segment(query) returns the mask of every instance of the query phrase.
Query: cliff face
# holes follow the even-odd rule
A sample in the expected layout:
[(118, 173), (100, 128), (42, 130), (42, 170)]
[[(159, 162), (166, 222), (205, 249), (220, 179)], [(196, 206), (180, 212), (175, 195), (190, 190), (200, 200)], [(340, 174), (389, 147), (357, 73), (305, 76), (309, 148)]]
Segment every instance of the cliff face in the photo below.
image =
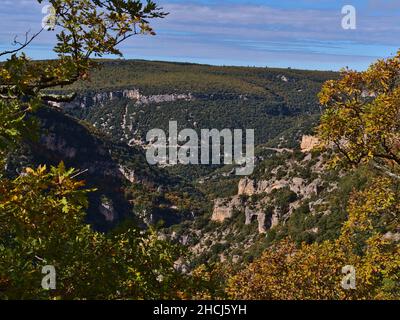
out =
[(267, 219), (266, 214), (263, 210), (259, 209), (253, 210), (255, 209), (250, 209), (249, 207), (245, 207), (245, 225), (249, 225), (251, 224), (253, 219), (255, 218), (257, 219), (258, 227), (258, 231), (261, 235), (267, 232), (267, 227), (271, 227), (272, 223), (271, 219), (267, 224)]
[(242, 204), (239, 198), (240, 197), (234, 197), (234, 198), (230, 200), (226, 199), (216, 199), (214, 205), (213, 213), (211, 219), (212, 221), (221, 222), (232, 217), (233, 215), (234, 210), (240, 208)]
[(238, 195), (251, 196), (261, 194), (268, 194), (275, 190), (282, 189), (286, 187), (298, 195), (307, 198), (311, 197), (314, 194), (318, 194), (318, 187), (321, 183), (321, 179), (316, 179), (309, 183), (302, 178), (298, 177), (294, 177), (288, 180), (284, 179), (278, 180), (264, 180), (258, 181), (252, 180), (247, 178), (240, 180), (238, 187)]
[(151, 95), (147, 96), (140, 93), (139, 89), (125, 89), (123, 90), (102, 91), (92, 92), (87, 92), (79, 94), (77, 96), (72, 102), (64, 103), (52, 103), (52, 105), (66, 110), (78, 108), (84, 109), (96, 106), (100, 106), (113, 100), (126, 99), (134, 101), (135, 105), (146, 105), (154, 103), (158, 103), (180, 101), (190, 101), (195, 98), (190, 94), (169, 94)]
[(304, 153), (310, 152), (311, 151), (316, 147), (319, 145), (320, 141), (317, 137), (306, 135), (302, 137), (301, 146), (301, 151)]
[(238, 185), (238, 195), (250, 195), (250, 196), (256, 193), (257, 191), (257, 186), (254, 180), (253, 180), (246, 178), (245, 179), (241, 179)]
[[(288, 148), (279, 148), (279, 142), (287, 139), (286, 134), (275, 143), (260, 146), (256, 152), (257, 161), (255, 171), (251, 176), (240, 179), (229, 174), (231, 167), (227, 167), (200, 180), (201, 190), (212, 188), (213, 207), (211, 216), (207, 215), (203, 219), (192, 224), (185, 224), (179, 231), (178, 241), (187, 243), (191, 251), (198, 257), (200, 262), (211, 261), (242, 263), (251, 261), (254, 257), (259, 255), (262, 249), (281, 239), (288, 236), (298, 243), (324, 240), (328, 231), (332, 238), (337, 230), (332, 231), (334, 223), (340, 228), (345, 213), (342, 208), (342, 193), (343, 188), (348, 188), (352, 179), (345, 176), (340, 171), (334, 172), (326, 170), (325, 165), (326, 154), (319, 152), (301, 152), (301, 141), (311, 141), (299, 133), (296, 137), (295, 143)], [(213, 223), (207, 224), (209, 218)]]
[[(257, 179), (248, 177), (241, 179), (238, 183), (238, 194), (230, 198), (215, 199), (213, 214), (211, 219), (218, 222), (222, 222), (232, 217), (235, 210), (242, 212), (245, 225), (249, 225), (256, 219), (259, 233), (265, 233), (287, 219), (298, 208), (306, 201), (317, 195), (323, 190), (324, 182), (320, 175), (323, 170), (322, 158), (312, 160), (311, 154), (307, 154), (302, 161), (291, 160), (283, 165), (279, 165), (272, 170), (273, 173), (271, 179)], [(302, 152), (307, 153), (312, 150), (315, 145), (319, 143), (318, 139), (308, 136), (303, 136), (301, 144)], [(277, 205), (276, 198), (280, 198), (280, 194), (292, 194), (284, 204)], [(268, 149), (274, 151), (278, 154), (286, 153), (293, 157), (293, 150), (284, 151)], [(301, 176), (302, 172), (308, 167), (310, 171), (310, 177), (306, 178)], [(279, 178), (275, 175), (279, 171), (288, 173)], [(273, 208), (267, 213), (266, 207)]]

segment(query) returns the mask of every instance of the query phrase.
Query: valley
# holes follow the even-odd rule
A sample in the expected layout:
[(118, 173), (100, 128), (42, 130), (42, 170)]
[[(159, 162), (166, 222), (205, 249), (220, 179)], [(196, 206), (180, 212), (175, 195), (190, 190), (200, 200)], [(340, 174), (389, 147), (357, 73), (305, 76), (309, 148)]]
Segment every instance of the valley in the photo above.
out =
[[(351, 188), (367, 183), (362, 170), (350, 176), (325, 169), (324, 160), (328, 156), (313, 149), (319, 141), (311, 135), (322, 111), (316, 97), (324, 81), (338, 76), (333, 73), (285, 69), (217, 67), (186, 64), (139, 61), (113, 61), (103, 63), (102, 68), (94, 71), (85, 89), (80, 89), (74, 102), (52, 105), (64, 111), (68, 117), (73, 117), (111, 141), (109, 153), (117, 147), (124, 152), (117, 155), (118, 171), (122, 178), (118, 191), (98, 188), (98, 204), (91, 211), (92, 220), (103, 226), (111, 226), (128, 219), (138, 220), (140, 224), (157, 226), (164, 237), (187, 247), (194, 256), (194, 260), (181, 262), (186, 270), (202, 263), (232, 262), (239, 265), (250, 262), (275, 241), (289, 236), (299, 242), (311, 242), (337, 238), (341, 225), (346, 218), (345, 201)], [(235, 165), (201, 165), (149, 166), (143, 155), (148, 146), (145, 133), (154, 128), (168, 129), (170, 121), (178, 121), (180, 129), (189, 128), (200, 134), (201, 128), (232, 129), (254, 128), (256, 141), (255, 172), (249, 177), (235, 176)], [(87, 169), (87, 164), (79, 160), (69, 163), (80, 169)], [(141, 156), (132, 163), (131, 154), (136, 148)], [(95, 167), (90, 172), (105, 172), (103, 167)], [(62, 88), (61, 92), (70, 93), (76, 88)], [(108, 184), (109, 178), (104, 177), (104, 185)], [(129, 162), (131, 167), (120, 164)], [(120, 207), (120, 202), (128, 204)]]

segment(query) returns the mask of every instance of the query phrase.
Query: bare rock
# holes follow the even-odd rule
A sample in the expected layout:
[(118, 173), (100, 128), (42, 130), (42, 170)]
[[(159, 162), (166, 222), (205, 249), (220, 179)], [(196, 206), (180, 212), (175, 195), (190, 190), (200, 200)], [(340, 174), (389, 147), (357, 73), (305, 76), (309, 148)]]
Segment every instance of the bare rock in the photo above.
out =
[(318, 144), (319, 146), (320, 141), (317, 137), (306, 135), (305, 134), (302, 138), (301, 145), (301, 150), (304, 154), (305, 153), (312, 151)]
[(271, 229), (277, 226), (278, 226), (279, 222), (279, 215), (275, 210), (271, 218), (271, 225), (270, 227)]
[(290, 190), (294, 192), (298, 195), (302, 195), (304, 188), (306, 180), (305, 182), (305, 180), (301, 178), (296, 177), (292, 179), (292, 183), (290, 185)]
[(252, 210), (248, 207), (246, 207), (245, 210), (245, 224), (247, 225), (251, 224), (254, 217), (258, 218), (257, 219), (258, 225), (258, 229), (260, 234), (266, 233), (266, 218), (265, 213), (261, 210)]
[(256, 186), (255, 181), (248, 178), (244, 178), (246, 179), (242, 179), (239, 181), (238, 190), (238, 195), (248, 195), (250, 196), (256, 193)]
[(128, 181), (132, 183), (136, 182), (136, 177), (135, 172), (134, 170), (130, 170), (121, 166), (119, 166), (119, 170), (122, 174)]
[(234, 208), (234, 204), (230, 201), (226, 199), (216, 199), (214, 203), (214, 208), (213, 213), (211, 219), (213, 221), (219, 222), (223, 222), (224, 220), (232, 217)]

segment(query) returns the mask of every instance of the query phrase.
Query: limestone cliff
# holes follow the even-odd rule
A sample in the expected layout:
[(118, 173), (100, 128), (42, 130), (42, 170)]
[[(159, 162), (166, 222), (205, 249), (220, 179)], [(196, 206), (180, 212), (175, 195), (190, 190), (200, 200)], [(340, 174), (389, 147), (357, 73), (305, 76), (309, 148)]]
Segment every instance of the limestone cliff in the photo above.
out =
[(175, 94), (177, 93), (154, 95), (144, 95), (137, 89), (134, 88), (132, 89), (115, 90), (92, 92), (89, 91), (82, 94), (78, 94), (76, 98), (72, 102), (64, 103), (52, 103), (54, 106), (66, 109), (85, 108), (90, 108), (90, 107), (103, 105), (107, 102), (123, 98), (129, 99), (134, 101), (136, 105), (146, 105), (154, 103), (172, 102), (181, 100), (186, 101), (190, 101), (195, 98), (189, 93)]
[(308, 135), (304, 135), (302, 138), (301, 145), (301, 151), (304, 153), (312, 151), (313, 149), (319, 145), (320, 141), (317, 137), (312, 136)]

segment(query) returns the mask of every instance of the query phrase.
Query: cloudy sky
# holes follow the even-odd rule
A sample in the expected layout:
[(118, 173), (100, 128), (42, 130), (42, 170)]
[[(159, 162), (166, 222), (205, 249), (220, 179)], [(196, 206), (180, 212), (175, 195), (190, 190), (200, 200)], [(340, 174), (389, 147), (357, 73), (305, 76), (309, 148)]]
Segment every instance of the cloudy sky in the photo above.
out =
[[(167, 18), (154, 24), (158, 36), (139, 36), (122, 45), (125, 58), (174, 61), (182, 61), (222, 65), (269, 66), (308, 69), (337, 70), (346, 66), (356, 69), (364, 69), (374, 60), (394, 54), (400, 47), (400, 0), (242, 0), (159, 0), (157, 1), (170, 14)], [(25, 30), (38, 31), (41, 27), (41, 21), (44, 16), (41, 5), (35, 0), (1, 0), (0, 23), (0, 50), (13, 48), (11, 44), (16, 34), (22, 39)], [(35, 41), (26, 52), (33, 58), (42, 59), (54, 57), (52, 50), (54, 43), (54, 32), (47, 32)], [(343, 30), (342, 25), (342, 9), (344, 5), (353, 5), (357, 11), (357, 30)]]

